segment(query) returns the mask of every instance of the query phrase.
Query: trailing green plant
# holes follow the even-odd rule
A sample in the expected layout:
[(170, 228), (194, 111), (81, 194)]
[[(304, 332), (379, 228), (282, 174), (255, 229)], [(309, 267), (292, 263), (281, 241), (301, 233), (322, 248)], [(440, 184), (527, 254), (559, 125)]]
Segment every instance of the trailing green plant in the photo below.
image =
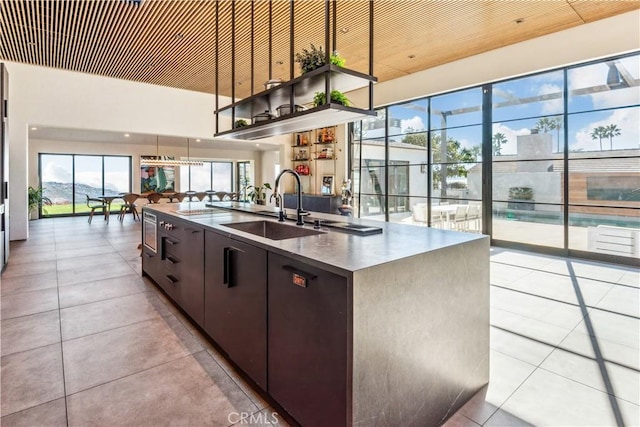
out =
[[(43, 191), (42, 187), (35, 188), (29, 185), (28, 192), (28, 208), (30, 212), (38, 208), (42, 205), (50, 206), (53, 204), (50, 198), (43, 195)], [(43, 208), (44, 213), (47, 213), (47, 209)]]
[[(304, 74), (320, 67), (326, 64), (326, 53), (323, 51), (322, 46), (317, 47), (312, 44), (310, 49), (303, 48), (301, 52), (295, 54), (295, 61), (300, 64), (301, 73)], [(330, 56), (330, 63), (340, 67), (345, 67), (346, 60), (335, 50)]]
[[(330, 96), (331, 102), (339, 104), (350, 107), (351, 103), (347, 97), (341, 92), (337, 90), (332, 90)], [(315, 107), (326, 104), (326, 96), (325, 92), (315, 92), (313, 102)]]

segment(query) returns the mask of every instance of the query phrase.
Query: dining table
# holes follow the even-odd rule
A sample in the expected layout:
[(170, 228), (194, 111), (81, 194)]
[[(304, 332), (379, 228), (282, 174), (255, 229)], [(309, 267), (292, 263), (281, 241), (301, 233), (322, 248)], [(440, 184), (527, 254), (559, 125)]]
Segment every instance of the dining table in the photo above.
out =
[(451, 215), (455, 214), (458, 207), (462, 206), (466, 206), (468, 205), (456, 204), (450, 204), (448, 205), (432, 205), (431, 210), (432, 214), (435, 213), (443, 213), (445, 218), (445, 229), (451, 229)]
[(111, 204), (115, 199), (122, 198), (122, 194), (103, 194), (98, 196), (97, 197), (97, 198), (102, 200), (107, 206), (105, 213), (107, 224), (109, 221), (110, 212), (111, 208)]

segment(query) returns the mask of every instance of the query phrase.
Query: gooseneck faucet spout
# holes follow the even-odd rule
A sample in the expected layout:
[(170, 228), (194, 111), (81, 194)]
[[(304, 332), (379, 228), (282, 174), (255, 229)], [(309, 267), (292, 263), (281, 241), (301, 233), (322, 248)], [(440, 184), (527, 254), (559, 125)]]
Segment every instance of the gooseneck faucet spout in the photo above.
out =
[(279, 193), (279, 183), (280, 179), (285, 173), (289, 173), (293, 175), (296, 181), (297, 185), (297, 220), (296, 225), (304, 225), (303, 216), (308, 215), (308, 212), (305, 212), (302, 208), (302, 186), (300, 177), (298, 173), (291, 169), (285, 169), (280, 172), (275, 181), (275, 184), (272, 196), (276, 198), (279, 202), (280, 209), (279, 214), (279, 221), (284, 221), (285, 216), (284, 212), (283, 201), (282, 197)]

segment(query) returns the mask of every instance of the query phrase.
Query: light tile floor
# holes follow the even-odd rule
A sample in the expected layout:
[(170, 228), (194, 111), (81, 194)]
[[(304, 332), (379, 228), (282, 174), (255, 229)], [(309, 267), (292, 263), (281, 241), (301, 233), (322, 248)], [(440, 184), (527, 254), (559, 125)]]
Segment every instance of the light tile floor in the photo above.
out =
[[(193, 426), (274, 425), (273, 409), (243, 382), (236, 372), (140, 272), (141, 264), (137, 245), (140, 240), (140, 223), (127, 218), (123, 224), (113, 220), (109, 225), (96, 218), (90, 226), (84, 218), (58, 218), (30, 222), (30, 240), (12, 243), (10, 264), (1, 278), (1, 425), (39, 426), (186, 425)], [(638, 269), (494, 248), (491, 257), (491, 383), (448, 421), (447, 426), (598, 425), (640, 425), (640, 274)], [(278, 416), (279, 425), (288, 425)]]

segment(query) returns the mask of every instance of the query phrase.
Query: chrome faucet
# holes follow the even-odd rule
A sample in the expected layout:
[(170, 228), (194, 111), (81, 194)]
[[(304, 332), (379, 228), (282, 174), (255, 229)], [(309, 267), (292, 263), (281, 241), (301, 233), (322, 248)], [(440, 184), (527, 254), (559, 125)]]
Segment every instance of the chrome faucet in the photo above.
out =
[(280, 179), (285, 173), (289, 173), (293, 175), (296, 180), (297, 184), (297, 218), (296, 225), (304, 225), (304, 221), (302, 219), (303, 216), (308, 215), (308, 212), (305, 212), (302, 208), (302, 186), (300, 177), (298, 173), (291, 169), (285, 169), (280, 172), (276, 179), (273, 193), (270, 198), (276, 198), (276, 201), (280, 208), (279, 213), (279, 221), (282, 222), (285, 220), (286, 216), (283, 206), (283, 199), (279, 192), (279, 183)]

